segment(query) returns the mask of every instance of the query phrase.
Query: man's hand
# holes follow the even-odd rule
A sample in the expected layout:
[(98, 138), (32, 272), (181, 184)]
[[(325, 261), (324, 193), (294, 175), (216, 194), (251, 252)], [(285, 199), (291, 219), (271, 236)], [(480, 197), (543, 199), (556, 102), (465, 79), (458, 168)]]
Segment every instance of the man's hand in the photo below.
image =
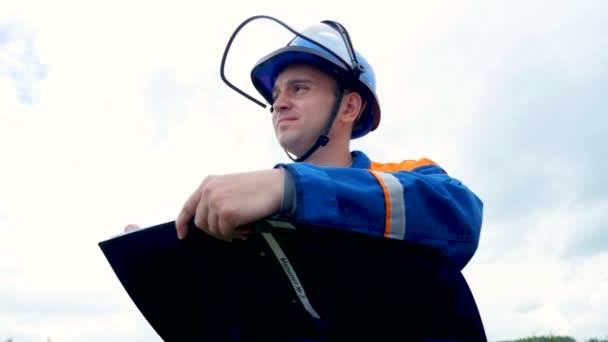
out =
[(193, 218), (196, 226), (210, 235), (225, 241), (231, 241), (235, 239), (246, 239), (250, 231), (241, 227), (247, 224), (271, 215), (279, 210), (284, 188), (284, 169), (278, 169), (207, 177), (185, 203), (175, 223), (179, 240), (185, 238), (188, 232), (188, 224)]

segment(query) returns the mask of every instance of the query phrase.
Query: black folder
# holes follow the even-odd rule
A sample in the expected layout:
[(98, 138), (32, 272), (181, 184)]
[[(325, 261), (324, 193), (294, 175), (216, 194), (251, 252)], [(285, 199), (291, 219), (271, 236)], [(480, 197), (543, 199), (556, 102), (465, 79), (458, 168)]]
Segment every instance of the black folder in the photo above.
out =
[[(441, 340), (486, 341), (484, 328), (472, 294), (461, 272), (437, 250), (425, 246), (327, 227), (318, 227), (287, 220), (267, 219), (254, 223), (255, 233), (246, 241), (225, 242), (214, 238), (197, 229), (191, 229), (187, 239), (177, 240), (174, 221), (124, 234), (98, 243), (116, 275), (139, 310), (164, 341), (280, 341), (303, 340), (351, 341), (355, 340), (392, 341)], [(285, 263), (268, 244), (269, 233), (278, 244), (298, 280), (295, 285), (292, 273), (285, 270)], [(311, 314), (301, 299), (303, 293), (319, 318)]]

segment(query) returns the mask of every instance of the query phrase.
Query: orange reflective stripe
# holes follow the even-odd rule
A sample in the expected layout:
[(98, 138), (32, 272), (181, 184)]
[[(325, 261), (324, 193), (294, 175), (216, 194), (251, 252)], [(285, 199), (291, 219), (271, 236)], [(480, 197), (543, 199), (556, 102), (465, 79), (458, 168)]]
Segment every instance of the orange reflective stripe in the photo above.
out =
[(384, 194), (386, 215), (385, 218), (384, 237), (396, 239), (405, 239), (406, 231), (407, 227), (406, 222), (406, 207), (404, 195), (405, 191), (399, 179), (392, 174), (401, 171), (411, 171), (419, 167), (430, 165), (438, 166), (436, 163), (429, 159), (424, 158), (419, 160), (406, 160), (399, 163), (380, 163), (371, 161), (369, 170), (376, 179), (380, 185)]
[(438, 166), (435, 162), (429, 159), (424, 158), (417, 160), (406, 160), (399, 163), (380, 163), (372, 161), (370, 165), (370, 170), (377, 171), (391, 172), (406, 171), (411, 171), (419, 167), (427, 165), (433, 165)]
[(385, 199), (385, 206), (386, 212), (384, 236), (388, 238), (397, 239), (401, 240), (405, 238), (406, 226), (406, 212), (403, 186), (399, 180), (392, 174), (384, 172), (370, 171), (378, 181), (383, 191)]

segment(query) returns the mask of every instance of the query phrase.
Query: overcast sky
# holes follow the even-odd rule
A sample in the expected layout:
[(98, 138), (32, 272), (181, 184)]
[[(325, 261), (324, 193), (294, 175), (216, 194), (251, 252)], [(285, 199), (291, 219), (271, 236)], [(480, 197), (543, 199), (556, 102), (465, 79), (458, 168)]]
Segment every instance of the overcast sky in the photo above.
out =
[[(160, 341), (158, 337), (129, 299), (96, 244), (120, 232), (126, 224), (152, 225), (174, 219), (185, 200), (206, 175), (267, 168), (287, 159), (275, 143), (268, 113), (224, 86), (219, 76), (220, 55), (231, 33), (242, 20), (256, 14), (271, 14), (298, 28), (327, 19), (338, 20), (349, 30), (355, 47), (363, 53), (375, 68), (383, 116), (379, 130), (352, 144), (380, 162), (428, 157), (473, 189), (485, 202), (484, 223), (479, 250), (464, 272), (475, 296), (490, 340), (510, 339), (537, 334), (567, 334), (578, 339), (608, 336), (608, 164), (605, 151), (608, 123), (608, 1), (376, 1), (354, 4), (344, 1), (221, 1), (213, 4), (196, 1), (22, 1), (0, 0), (0, 341), (13, 337), (15, 342), (47, 341)], [(280, 28), (269, 23), (252, 24), (231, 54), (229, 75), (239, 84), (247, 85), (249, 69), (263, 54), (287, 42)]]

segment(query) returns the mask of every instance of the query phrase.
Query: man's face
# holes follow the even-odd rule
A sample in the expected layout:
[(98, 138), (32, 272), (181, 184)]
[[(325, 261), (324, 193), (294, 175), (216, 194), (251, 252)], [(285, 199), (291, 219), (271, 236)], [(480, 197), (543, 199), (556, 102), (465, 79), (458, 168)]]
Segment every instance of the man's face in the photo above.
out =
[(283, 148), (297, 156), (301, 156), (315, 143), (328, 119), (335, 99), (336, 80), (312, 66), (306, 65), (291, 65), (280, 73), (275, 82), (273, 90), (273, 106), (272, 121), (278, 141)]

